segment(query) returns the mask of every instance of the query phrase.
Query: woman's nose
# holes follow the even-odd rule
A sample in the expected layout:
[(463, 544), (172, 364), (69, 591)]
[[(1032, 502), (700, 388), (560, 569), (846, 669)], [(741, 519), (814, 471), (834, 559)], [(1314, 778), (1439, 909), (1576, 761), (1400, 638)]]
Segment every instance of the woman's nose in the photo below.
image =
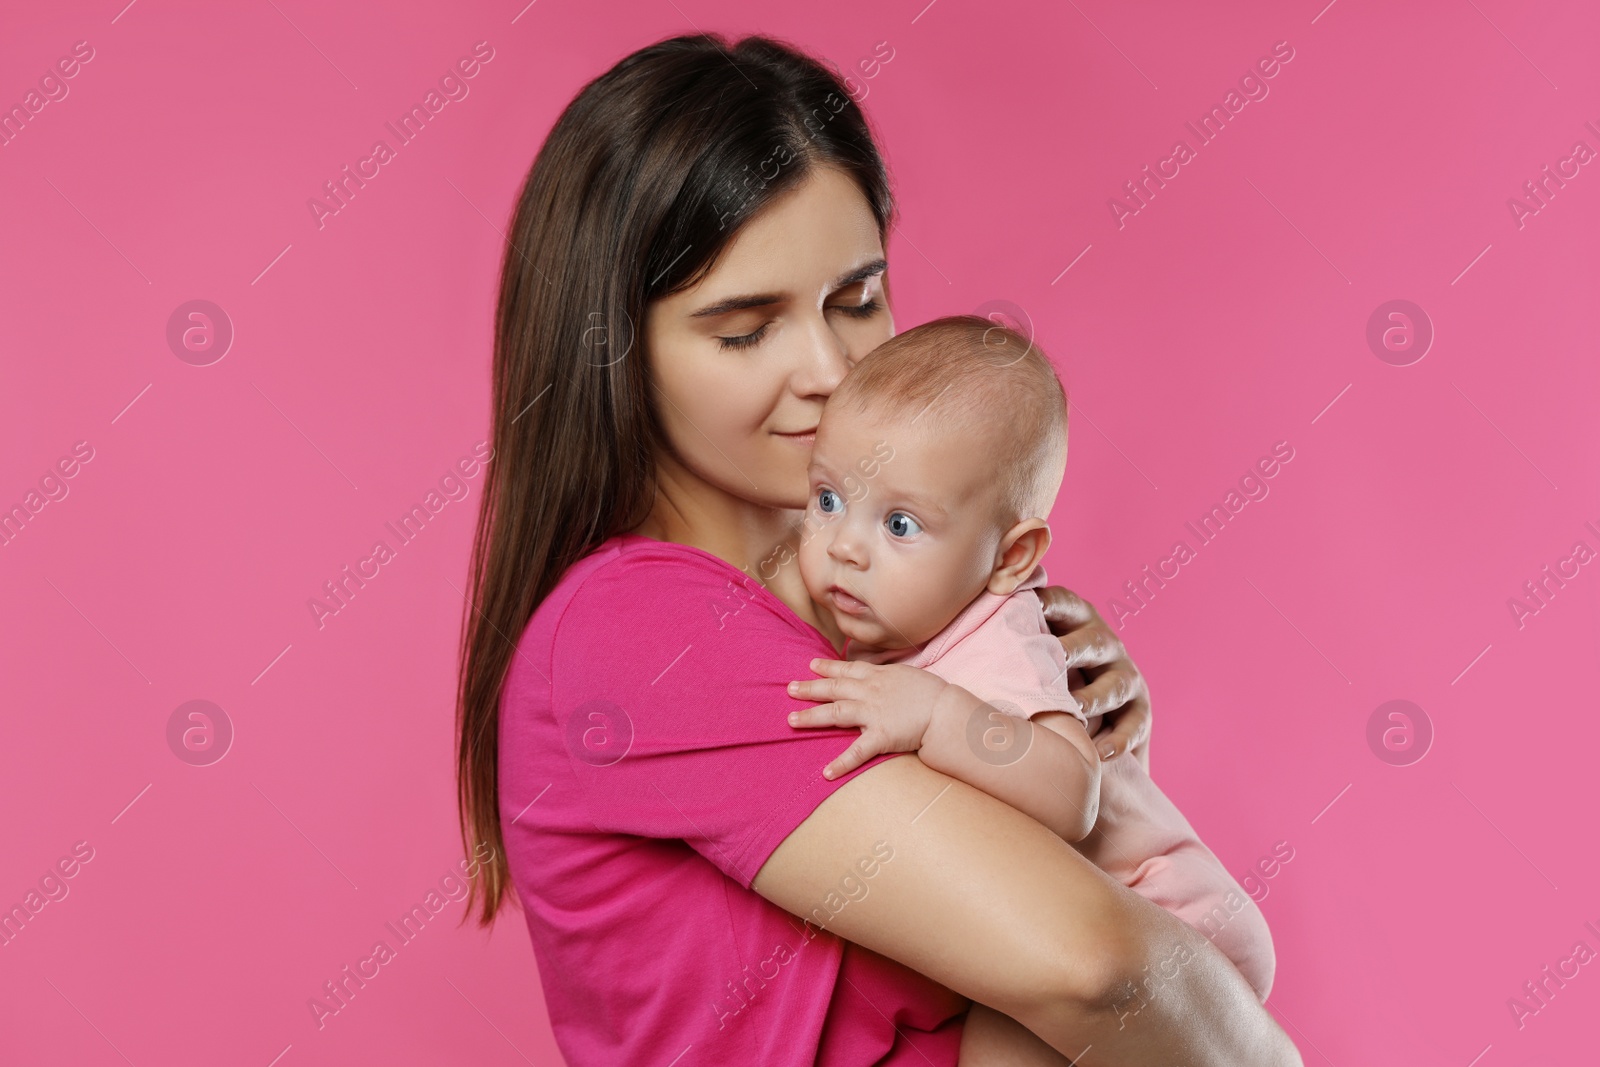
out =
[(794, 392), (803, 397), (812, 396), (826, 398), (835, 390), (851, 368), (848, 349), (844, 341), (819, 313), (811, 322), (804, 336), (805, 351), (801, 355), (799, 366), (794, 382)]

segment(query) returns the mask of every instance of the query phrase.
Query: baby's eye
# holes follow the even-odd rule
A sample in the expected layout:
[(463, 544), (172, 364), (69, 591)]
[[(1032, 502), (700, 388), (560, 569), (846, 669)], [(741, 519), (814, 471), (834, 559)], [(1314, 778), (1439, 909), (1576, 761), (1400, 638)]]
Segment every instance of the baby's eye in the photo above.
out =
[(819, 510), (828, 514), (842, 512), (844, 503), (837, 493), (830, 489), (824, 488), (819, 490), (817, 501)]
[(909, 537), (922, 532), (922, 527), (911, 517), (905, 513), (897, 511), (891, 514), (886, 521), (888, 528), (893, 536), (901, 538)]

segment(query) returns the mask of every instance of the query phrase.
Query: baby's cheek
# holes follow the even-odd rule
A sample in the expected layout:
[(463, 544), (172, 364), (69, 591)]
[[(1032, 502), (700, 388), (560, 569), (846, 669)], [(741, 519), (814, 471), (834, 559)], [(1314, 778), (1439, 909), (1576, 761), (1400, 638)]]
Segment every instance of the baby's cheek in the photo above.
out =
[(807, 589), (814, 597), (821, 591), (816, 587), (825, 574), (826, 550), (824, 535), (818, 528), (815, 516), (808, 512), (808, 517), (800, 532), (800, 543), (794, 559)]
[(933, 637), (955, 617), (966, 604), (957, 602), (960, 593), (955, 589), (956, 582), (937, 568), (909, 566), (902, 562), (893, 575), (883, 575), (890, 581), (880, 581), (879, 612), (893, 621), (902, 642), (918, 646)]

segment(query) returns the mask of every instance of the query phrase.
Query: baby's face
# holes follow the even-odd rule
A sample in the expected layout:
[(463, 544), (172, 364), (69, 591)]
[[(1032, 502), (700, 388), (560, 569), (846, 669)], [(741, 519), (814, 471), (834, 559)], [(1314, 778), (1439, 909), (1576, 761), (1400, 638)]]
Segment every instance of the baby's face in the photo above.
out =
[(929, 420), (916, 420), (916, 411), (898, 417), (861, 414), (829, 404), (819, 423), (809, 471), (810, 499), (797, 560), (810, 598), (831, 613), (841, 631), (863, 650), (901, 649), (920, 645), (942, 630), (986, 585), (995, 568), (1004, 530), (998, 520), (992, 454), (961, 436), (934, 432)]

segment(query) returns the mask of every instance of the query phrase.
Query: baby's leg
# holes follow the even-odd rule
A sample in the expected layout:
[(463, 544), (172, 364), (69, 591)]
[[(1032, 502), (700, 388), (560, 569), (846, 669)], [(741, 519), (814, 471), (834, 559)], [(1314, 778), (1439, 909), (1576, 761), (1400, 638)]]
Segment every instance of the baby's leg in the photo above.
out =
[(1258, 906), (1222, 866), (1213, 853), (1196, 839), (1166, 854), (1148, 859), (1130, 888), (1174, 914), (1210, 939), (1235, 965), (1264, 1003), (1270, 991), (1275, 973), (1275, 951), (1266, 921)]
[(1072, 1067), (1072, 1062), (1053, 1049), (1041, 1039), (1013, 1019), (984, 1005), (974, 1002), (965, 1022), (960, 1050), (959, 1067)]
[(1123, 755), (1103, 766), (1100, 815), (1093, 832), (1078, 845), (1085, 856), (1130, 888), (1174, 914), (1208, 937), (1234, 964), (1265, 1002), (1275, 974), (1275, 956), (1270, 931), (1258, 906), (1203, 843), (1183, 815), (1135, 760)]

